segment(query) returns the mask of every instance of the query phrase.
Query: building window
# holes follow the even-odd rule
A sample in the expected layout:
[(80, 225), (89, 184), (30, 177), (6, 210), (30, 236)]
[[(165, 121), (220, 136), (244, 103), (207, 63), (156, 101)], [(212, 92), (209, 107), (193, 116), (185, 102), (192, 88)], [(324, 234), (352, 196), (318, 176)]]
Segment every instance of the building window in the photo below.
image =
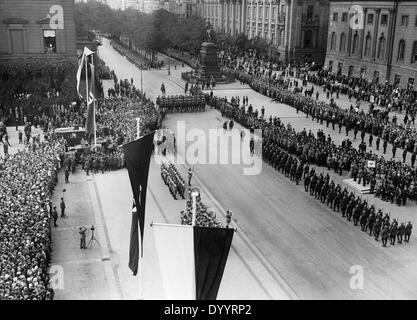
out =
[(402, 15), (401, 18), (401, 26), (408, 26), (408, 24), (409, 16), (407, 15)]
[(412, 51), (411, 63), (416, 63), (417, 61), (417, 42), (416, 40), (413, 44)]
[(352, 54), (358, 54), (359, 44), (359, 35), (356, 33), (353, 37), (353, 43), (352, 50)]
[(400, 83), (401, 77), (400, 75), (396, 74), (394, 78), (394, 85), (396, 85)]
[(285, 5), (283, 5), (285, 4), (281, 5), (281, 13), (284, 14), (285, 14)]
[(371, 48), (372, 38), (368, 32), (368, 35), (366, 36), (365, 43), (365, 54), (364, 52), (365, 57), (369, 57), (371, 54)]
[(335, 12), (333, 14), (333, 21), (336, 22), (338, 21), (338, 14), (339, 13)]
[(329, 62), (329, 70), (331, 73), (333, 65), (333, 61), (331, 59)]
[(272, 7), (272, 19), (275, 20), (276, 12), (276, 7), (274, 7), (276, 6)]
[(382, 16), (381, 14), (381, 25), (386, 26), (388, 23), (388, 16), (387, 14), (383, 14)]
[(24, 37), (23, 30), (21, 29), (10, 29), (11, 49), (11, 53), (14, 54), (24, 54)]
[(55, 30), (43, 30), (43, 39), (44, 49), (44, 53), (56, 53), (56, 34)]
[(377, 55), (378, 59), (384, 59), (385, 49), (385, 39), (383, 33), (379, 39), (378, 49), (378, 53)]
[(283, 46), (284, 46), (284, 43), (285, 33), (283, 28), (280, 33), (280, 45)]
[(334, 31), (331, 36), (330, 50), (332, 50), (332, 51), (336, 49), (336, 34)]
[(341, 52), (345, 52), (346, 37), (345, 33), (342, 33), (340, 37), (340, 44), (339, 51)]
[(403, 39), (399, 41), (398, 54), (397, 61), (403, 62), (404, 61), (405, 47), (405, 42)]
[(346, 13), (342, 13), (342, 22), (347, 22), (347, 13), (345, 12)]
[(313, 32), (311, 30), (307, 30), (304, 35), (304, 48), (309, 48), (313, 47)]
[(348, 75), (349, 77), (352, 76), (354, 70), (354, 66), (349, 66)]
[(307, 21), (312, 21), (313, 19), (314, 10), (314, 6), (312, 5), (308, 5), (307, 10)]
[(374, 14), (368, 14), (367, 19), (367, 24), (373, 24), (374, 20)]

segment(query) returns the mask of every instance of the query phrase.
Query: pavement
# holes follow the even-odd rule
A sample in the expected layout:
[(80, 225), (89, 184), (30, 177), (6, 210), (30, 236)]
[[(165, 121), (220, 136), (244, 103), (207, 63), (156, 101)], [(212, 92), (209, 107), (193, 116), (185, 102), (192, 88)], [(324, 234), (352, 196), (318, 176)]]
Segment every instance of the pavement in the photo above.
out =
[[(382, 248), (381, 244), (304, 192), (303, 186), (297, 186), (263, 162), (262, 173), (252, 176), (243, 175), (244, 164), (210, 165), (196, 165), (193, 180), (202, 189), (202, 200), (217, 213), (217, 217), (222, 220), (227, 209), (232, 210), (237, 228), (219, 292), (220, 299), (417, 299), (417, 286), (412, 280), (417, 278), (417, 244), (413, 236), (410, 243)], [(80, 169), (70, 177), (70, 184), (63, 184), (62, 172), (54, 197), (55, 204), (64, 193), (60, 190), (65, 189), (68, 218), (58, 220), (59, 227), (53, 229), (53, 263), (63, 267), (65, 283), (64, 289), (56, 291), (55, 299), (165, 299), (150, 222), (179, 223), (179, 212), (185, 208), (185, 200), (174, 200), (160, 178), (160, 166), (151, 160), (146, 208), (145, 246), (142, 264), (142, 278), (133, 276), (127, 266), (131, 211), (131, 190), (126, 170), (94, 174), (88, 177)], [(290, 122), (297, 130), (310, 129), (314, 132), (320, 127), (339, 143), (345, 139), (344, 135), (320, 125), (288, 106), (273, 101), (236, 82), (215, 88), (214, 94), (221, 96), (249, 96), (249, 102), (259, 109), (264, 104), (267, 115), (279, 116), (284, 122)], [(177, 63), (168, 76), (166, 69), (143, 71), (143, 88), (149, 98), (154, 99), (159, 95), (160, 84), (164, 82), (168, 94), (181, 94), (185, 84), (179, 75), (190, 68)], [(168, 114), (164, 125), (175, 131), (177, 121), (185, 121), (186, 130), (198, 128), (207, 133), (209, 129), (220, 128), (224, 120), (217, 110), (207, 108), (205, 113)], [(101, 57), (120, 79), (133, 78), (136, 85), (140, 82), (140, 71), (111, 48), (105, 38), (99, 52)], [(405, 207), (397, 207), (368, 195), (369, 201), (404, 220), (410, 220), (415, 224), (415, 204), (410, 203)], [(77, 226), (81, 225), (96, 225), (96, 236), (101, 248), (94, 242), (91, 249), (79, 250)], [(354, 265), (363, 269), (364, 285), (362, 289), (351, 288)], [(339, 182), (342, 178), (330, 172), (332, 178)], [(179, 165), (184, 176), (188, 167)]]

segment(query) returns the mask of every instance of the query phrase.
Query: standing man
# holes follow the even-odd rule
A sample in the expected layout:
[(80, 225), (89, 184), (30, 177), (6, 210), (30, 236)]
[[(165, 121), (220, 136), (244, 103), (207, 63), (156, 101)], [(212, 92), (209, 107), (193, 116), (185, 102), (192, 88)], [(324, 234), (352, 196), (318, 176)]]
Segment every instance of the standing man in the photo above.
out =
[(416, 152), (413, 152), (411, 156), (411, 167), (415, 168), (414, 167), (416, 159)]
[(65, 183), (69, 183), (69, 170), (67, 166), (65, 166), (64, 174), (65, 176)]
[(227, 210), (226, 215), (226, 228), (229, 228), (229, 226), (231, 222), (232, 216), (232, 212), (231, 210)]
[(191, 168), (189, 168), (188, 171), (188, 186), (191, 186), (191, 181), (193, 174)]
[(405, 240), (403, 241), (408, 242), (409, 242), (412, 231), (412, 225), (410, 221), (409, 221), (406, 227), (405, 228)]
[(388, 140), (384, 139), (383, 144), (383, 154), (386, 154), (387, 145), (387, 141)]
[(57, 222), (56, 224), (58, 217), (58, 213), (56, 207), (57, 206), (54, 206), (52, 212), (52, 216), (54, 224), (54, 227), (57, 227)]
[(86, 230), (85, 226), (81, 226), (80, 228), (79, 226), (80, 242), (80, 249), (86, 249), (86, 234), (87, 228)]
[(61, 214), (61, 218), (65, 218), (65, 209), (66, 207), (65, 202), (63, 197), (62, 197), (60, 202)]

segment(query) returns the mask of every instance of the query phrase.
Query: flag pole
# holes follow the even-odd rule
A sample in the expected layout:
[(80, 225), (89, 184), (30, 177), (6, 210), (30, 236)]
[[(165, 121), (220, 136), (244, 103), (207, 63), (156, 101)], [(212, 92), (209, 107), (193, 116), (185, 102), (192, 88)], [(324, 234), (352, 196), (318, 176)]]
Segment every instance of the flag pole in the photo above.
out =
[[(85, 93), (86, 101), (87, 118), (88, 120), (88, 101), (89, 97), (88, 82), (88, 57), (85, 53), (85, 47), (84, 50), (83, 54), (85, 57), (85, 66), (86, 84), (86, 95)], [(88, 139), (90, 142), (89, 136)]]
[[(142, 300), (143, 300), (143, 262), (144, 264), (143, 257), (143, 252), (140, 252), (141, 260), (138, 267), (139, 285), (139, 299)], [(138, 117), (136, 118), (137, 126), (137, 139), (141, 138), (140, 137), (140, 118)], [(144, 235), (140, 234), (140, 238), (143, 242), (143, 236)], [(141, 247), (140, 245), (141, 251), (143, 248), (143, 244)], [(141, 232), (140, 229), (139, 232)]]
[[(95, 99), (95, 92), (93, 92), (93, 111), (94, 129), (94, 146), (98, 145), (97, 144), (96, 126), (96, 122)], [(94, 65), (94, 54), (91, 55), (92, 60), (93, 70), (95, 70)], [(92, 88), (90, 89), (95, 91), (95, 88)], [(93, 77), (96, 75), (92, 74), (92, 78)], [(95, 82), (94, 83), (95, 85)]]
[(141, 138), (140, 137), (140, 118), (138, 117), (136, 118), (137, 126), (137, 139)]
[(196, 208), (197, 204), (196, 202), (196, 198), (198, 194), (197, 192), (193, 192), (191, 193), (192, 199), (192, 206), (193, 204), (192, 213), (192, 226), (194, 227), (196, 223)]

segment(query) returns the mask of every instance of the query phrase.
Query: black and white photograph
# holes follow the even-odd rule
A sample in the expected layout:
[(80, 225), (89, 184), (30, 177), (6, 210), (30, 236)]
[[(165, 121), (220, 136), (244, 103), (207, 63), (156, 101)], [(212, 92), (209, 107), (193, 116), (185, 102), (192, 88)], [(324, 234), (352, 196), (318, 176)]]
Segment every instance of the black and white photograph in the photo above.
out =
[(414, 231), (417, 220), (417, 88), (417, 1), (273, 0), (0, 0), (0, 300), (97, 300), (135, 300), (136, 309), (149, 302), (157, 302), (148, 319), (262, 318), (257, 303), (302, 300), (417, 300), (417, 244)]

